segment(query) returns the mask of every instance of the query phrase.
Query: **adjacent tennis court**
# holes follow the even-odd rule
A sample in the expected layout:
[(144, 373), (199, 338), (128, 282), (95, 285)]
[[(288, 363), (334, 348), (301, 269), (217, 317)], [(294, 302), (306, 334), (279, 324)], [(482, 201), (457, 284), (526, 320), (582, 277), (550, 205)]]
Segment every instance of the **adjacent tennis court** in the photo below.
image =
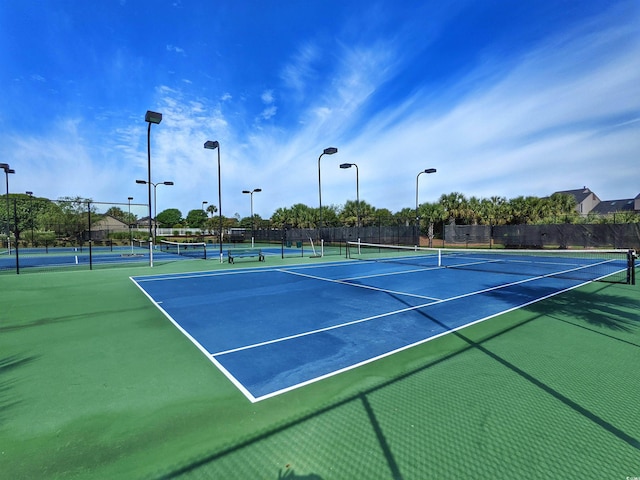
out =
[(436, 250), (353, 244), (351, 257), (363, 260), (312, 265), (135, 277), (131, 278), (170, 320), (253, 402), (273, 396), (357, 367), (476, 323), (550, 297), (595, 280), (626, 282), (630, 273), (628, 251), (547, 252), (527, 251), (507, 252)]

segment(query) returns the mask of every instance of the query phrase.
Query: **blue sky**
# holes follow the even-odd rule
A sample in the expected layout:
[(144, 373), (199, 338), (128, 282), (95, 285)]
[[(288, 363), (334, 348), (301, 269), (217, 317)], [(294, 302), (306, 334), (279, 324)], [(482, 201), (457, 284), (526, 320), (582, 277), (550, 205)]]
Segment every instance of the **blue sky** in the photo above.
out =
[(185, 214), (205, 201), (218, 205), (217, 152), (202, 148), (207, 139), (221, 142), (222, 214), (248, 216), (251, 202), (241, 190), (263, 188), (254, 198), (254, 211), (266, 218), (278, 208), (300, 203), (318, 207), (318, 157), (325, 147), (336, 146), (339, 153), (321, 158), (322, 205), (341, 205), (356, 198), (356, 171), (338, 168), (344, 162), (358, 164), (360, 198), (377, 207), (395, 211), (415, 205), (416, 175), (426, 168), (437, 168), (437, 174), (420, 176), (419, 202), (436, 201), (442, 193), (460, 192), (469, 197), (544, 195), (588, 185), (602, 200), (634, 197), (640, 193), (640, 3), (636, 0), (577, 1), (561, 0), (380, 1), (102, 0), (3, 0), (0, 5), (0, 158), (17, 171), (10, 178), (11, 193), (29, 191), (43, 197), (82, 196), (105, 202), (146, 202), (148, 191), (134, 180), (147, 178), (146, 110), (163, 112), (163, 121), (151, 130), (152, 182), (174, 181), (173, 187), (158, 187), (158, 211), (175, 206)]

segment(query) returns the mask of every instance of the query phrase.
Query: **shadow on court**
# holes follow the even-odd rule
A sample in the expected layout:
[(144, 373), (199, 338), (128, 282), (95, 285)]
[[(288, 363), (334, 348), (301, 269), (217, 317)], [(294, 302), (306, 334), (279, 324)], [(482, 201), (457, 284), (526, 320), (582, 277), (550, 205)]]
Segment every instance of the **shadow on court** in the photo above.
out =
[[(403, 384), (421, 380), (420, 375), (428, 370), (472, 349), (478, 348), (479, 344), (460, 336), (467, 341), (467, 346), (457, 351), (413, 369), (381, 384), (349, 397), (302, 417), (296, 419), (248, 440), (194, 461), (173, 471), (155, 478), (162, 479), (189, 478), (193, 473), (195, 477), (202, 475), (217, 478), (221, 471), (236, 471), (234, 478), (255, 478), (248, 476), (237, 475), (236, 465), (251, 463), (254, 459), (259, 465), (272, 454), (273, 443), (278, 443), (278, 437), (286, 438), (285, 442), (296, 443), (303, 435), (305, 430), (314, 430), (314, 424), (318, 423), (333, 424), (336, 431), (323, 440), (330, 445), (338, 435), (344, 435), (348, 426), (340, 422), (339, 417), (353, 417), (359, 414), (366, 420), (366, 431), (353, 436), (355, 450), (366, 451), (364, 437), (369, 437), (372, 445), (383, 455), (378, 455), (382, 462), (383, 472), (375, 468), (375, 462), (370, 462), (372, 469), (369, 476), (362, 468), (367, 468), (354, 462), (354, 471), (350, 472), (341, 470), (337, 476), (341, 478), (387, 478), (397, 480), (407, 478), (402, 473), (400, 463), (396, 458), (370, 399), (372, 394)], [(313, 474), (294, 474), (293, 470), (287, 471), (280, 470), (274, 478), (280, 479), (315, 480), (322, 480), (321, 476)], [(488, 341), (532, 321), (527, 320), (488, 337), (482, 341)], [(229, 466), (219, 466), (227, 462)]]
[(16, 370), (34, 361), (36, 357), (21, 356), (15, 355), (0, 358), (0, 425), (2, 425), (10, 415), (10, 410), (18, 406), (22, 402), (16, 398), (12, 392), (14, 386), (17, 380), (6, 378)]
[[(630, 315), (630, 312), (640, 312), (640, 295), (630, 296), (608, 295), (611, 285), (591, 284), (589, 289), (577, 289), (566, 295), (559, 295), (527, 307), (528, 310), (534, 311), (563, 322), (584, 329), (639, 347), (640, 345), (630, 340), (633, 334), (640, 330), (640, 315)], [(625, 286), (621, 288), (638, 289), (634, 286)]]
[[(568, 322), (582, 329), (593, 327), (599, 338), (608, 335), (603, 329), (616, 333), (637, 334), (638, 320), (631, 310), (638, 311), (638, 300), (631, 298), (621, 299), (616, 295), (609, 295), (606, 287), (597, 286), (588, 291), (576, 290), (528, 306), (525, 310), (532, 313), (501, 327), (496, 327), (485, 334), (475, 328), (468, 334), (457, 331), (450, 333), (458, 340), (456, 348), (371, 387), (224, 449), (198, 458), (156, 478), (163, 479), (186, 478), (229, 478), (225, 474), (238, 478), (256, 478), (249, 465), (264, 465), (275, 452), (291, 452), (292, 459), (317, 456), (323, 459), (345, 457), (353, 459), (349, 462), (336, 460), (336, 478), (385, 478), (394, 479), (415, 478), (415, 459), (408, 461), (408, 456), (398, 444), (398, 437), (408, 437), (406, 414), (399, 405), (406, 401), (416, 405), (423, 416), (429, 417), (434, 404), (425, 397), (411, 396), (410, 392), (423, 392), (435, 387), (435, 368), (451, 363), (455, 364), (466, 354), (484, 357), (519, 378), (519, 384), (529, 385), (527, 391), (540, 391), (535, 400), (544, 408), (547, 404), (558, 405), (559, 410), (567, 409), (585, 421), (576, 421), (581, 427), (590, 424), (611, 437), (610, 443), (623, 442), (635, 456), (640, 450), (640, 442), (632, 429), (628, 432), (588, 408), (498, 352), (490, 344), (494, 341), (549, 319), (566, 323), (565, 314), (576, 321)], [(320, 480), (324, 478), (291, 461), (290, 465), (273, 466), (273, 479)], [(427, 438), (426, 442), (450, 442), (450, 448), (467, 441), (464, 437), (471, 434), (462, 430), (455, 439), (438, 438), (438, 431), (412, 432), (418, 438)], [(534, 438), (517, 439), (532, 448), (528, 455), (542, 457), (559, 453), (549, 451), (548, 438), (541, 444)], [(594, 451), (577, 455), (568, 445), (569, 456), (564, 468), (578, 468), (590, 462)], [(502, 472), (504, 476), (534, 466), (518, 464)], [(463, 425), (466, 421), (463, 409), (455, 409), (453, 420)], [(429, 448), (417, 449), (411, 455), (418, 453), (428, 459), (437, 458)], [(484, 392), (479, 395), (494, 398), (506, 397), (510, 392)], [(571, 444), (572, 432), (566, 432), (567, 439), (558, 439), (560, 445)], [(383, 396), (395, 399), (400, 404), (390, 406), (382, 401)], [(533, 412), (519, 412), (531, 416), (530, 422), (542, 422)], [(419, 312), (431, 321), (450, 328), (425, 312)], [(518, 428), (519, 422), (528, 420), (505, 418)], [(603, 457), (607, 456), (606, 448), (599, 445)], [(632, 341), (618, 339), (634, 346), (640, 346)], [(270, 478), (263, 468), (261, 478)], [(354, 455), (348, 454), (349, 449), (360, 453)], [(390, 294), (402, 303), (403, 298)], [(468, 385), (467, 390), (474, 390), (474, 386)], [(469, 442), (478, 442), (470, 437)]]

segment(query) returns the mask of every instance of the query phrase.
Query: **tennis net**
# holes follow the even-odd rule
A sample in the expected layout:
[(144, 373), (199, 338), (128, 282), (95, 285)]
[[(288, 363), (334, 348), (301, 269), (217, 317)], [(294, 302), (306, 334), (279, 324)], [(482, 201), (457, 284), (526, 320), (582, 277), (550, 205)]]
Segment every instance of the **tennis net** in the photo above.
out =
[(159, 247), (162, 252), (184, 256), (206, 259), (207, 258), (206, 243), (202, 242), (177, 242), (164, 240), (160, 240)]
[(475, 271), (532, 276), (547, 276), (588, 281), (601, 281), (619, 283), (635, 284), (635, 261), (636, 255), (633, 250), (602, 250), (596, 249), (572, 250), (462, 249), (414, 247), (348, 242), (347, 247), (347, 257), (351, 259), (380, 262), (398, 263), (430, 269), (443, 268), (462, 269)]

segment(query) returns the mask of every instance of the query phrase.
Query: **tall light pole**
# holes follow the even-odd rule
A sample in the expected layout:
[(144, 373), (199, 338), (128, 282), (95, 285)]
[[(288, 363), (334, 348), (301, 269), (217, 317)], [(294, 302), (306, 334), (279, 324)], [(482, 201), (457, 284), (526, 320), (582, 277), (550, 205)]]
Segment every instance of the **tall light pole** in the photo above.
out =
[(130, 241), (131, 253), (133, 256), (133, 245), (132, 239), (131, 218), (131, 214), (130, 212), (131, 202), (134, 198), (130, 196), (128, 198), (128, 216), (127, 220), (129, 233)]
[(27, 196), (28, 194), (30, 199), (29, 212), (31, 231), (31, 235), (32, 247), (34, 247), (34, 232), (33, 211), (32, 209), (33, 205), (33, 192), (31, 191), (26, 191)]
[[(165, 181), (163, 182), (153, 183), (152, 181), (149, 186), (150, 189), (152, 185), (154, 189), (154, 206), (153, 229), (153, 233), (152, 240), (155, 244), (157, 233), (157, 201), (156, 203), (157, 195), (157, 186), (162, 185), (173, 186), (175, 182), (171, 181)], [(147, 184), (148, 182), (144, 180), (136, 180), (136, 184)], [(151, 228), (151, 222), (152, 220), (150, 216), (149, 220), (150, 222), (150, 230)]]
[(209, 141), (204, 142), (204, 149), (217, 149), (218, 171), (218, 192), (219, 200), (218, 204), (219, 212), (219, 247), (220, 263), (223, 263), (222, 238), (222, 218), (221, 195), (221, 180), (220, 157), (220, 146), (218, 141)]
[(416, 219), (416, 235), (415, 239), (416, 241), (415, 246), (418, 247), (419, 245), (419, 226), (418, 203), (418, 181), (421, 174), (425, 173), (427, 174), (436, 173), (436, 168), (428, 168), (423, 171), (419, 172), (416, 178), (416, 207), (415, 211)]
[(322, 210), (321, 187), (321, 176), (320, 161), (323, 155), (333, 155), (339, 150), (335, 147), (329, 147), (324, 149), (323, 153), (319, 156), (318, 161), (318, 174), (319, 196), (319, 237), (321, 240), (322, 234), (321, 230), (322, 228)]
[(9, 191), (8, 174), (15, 174), (15, 170), (10, 168), (9, 164), (4, 163), (0, 163), (0, 167), (4, 170), (5, 174), (6, 186), (6, 216), (7, 214), (6, 223), (7, 246), (9, 254), (11, 253), (10, 238), (10, 230), (9, 213), (10, 209), (9, 198)]
[[(145, 115), (145, 120), (148, 124), (147, 139), (148, 161), (148, 178), (147, 185), (148, 183), (149, 221), (149, 241), (153, 243), (153, 238), (151, 220), (152, 213), (151, 202), (151, 188), (152, 184), (151, 179), (151, 164), (150, 141), (151, 124), (160, 124), (162, 120), (162, 114), (157, 112), (147, 111)], [(150, 250), (150, 266), (153, 267), (153, 260), (152, 247)]]
[(253, 193), (262, 192), (261, 188), (256, 188), (250, 191), (248, 190), (243, 190), (242, 193), (245, 194), (250, 194), (251, 214), (251, 230), (252, 228), (251, 235), (251, 244), (253, 249), (254, 243), (254, 223), (253, 202)]
[(360, 215), (359, 189), (359, 175), (358, 166), (354, 163), (344, 163), (340, 165), (340, 169), (348, 169), (355, 165), (356, 171), (356, 182), (357, 204), (357, 213), (356, 234), (357, 238), (359, 239)]

